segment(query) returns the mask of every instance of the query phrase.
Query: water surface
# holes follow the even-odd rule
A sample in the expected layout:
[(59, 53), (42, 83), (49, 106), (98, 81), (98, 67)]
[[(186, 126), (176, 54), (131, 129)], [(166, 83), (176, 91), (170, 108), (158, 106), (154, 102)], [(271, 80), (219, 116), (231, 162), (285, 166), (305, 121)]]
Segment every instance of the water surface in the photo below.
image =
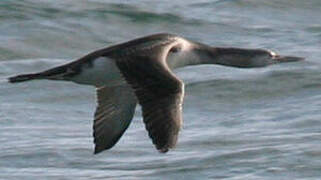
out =
[[(181, 179), (321, 179), (321, 51), (321, 4), (319, 0), (302, 1), (298, 0), (242, 0), (162, 1), (157, 3), (149, 1), (132, 1), (94, 0), (80, 1), (62, 0), (50, 1), (22, 0), (0, 1), (0, 179), (10, 180), (31, 179)], [(153, 146), (142, 123), (141, 112), (138, 107), (131, 126), (113, 149), (93, 156), (92, 129), (92, 122), (95, 105), (95, 88), (88, 86), (82, 86), (66, 82), (40, 81), (17, 84), (8, 84), (5, 78), (23, 72), (34, 72), (68, 62), (96, 49), (137, 37), (159, 32), (168, 32), (215, 46), (231, 46), (249, 48), (257, 47), (270, 49), (280, 53), (306, 57), (306, 62), (276, 65), (258, 69), (240, 69), (206, 65), (177, 70), (177, 75), (186, 82), (186, 94), (184, 108), (184, 126), (180, 134), (179, 141), (176, 149), (166, 154), (159, 154)]]

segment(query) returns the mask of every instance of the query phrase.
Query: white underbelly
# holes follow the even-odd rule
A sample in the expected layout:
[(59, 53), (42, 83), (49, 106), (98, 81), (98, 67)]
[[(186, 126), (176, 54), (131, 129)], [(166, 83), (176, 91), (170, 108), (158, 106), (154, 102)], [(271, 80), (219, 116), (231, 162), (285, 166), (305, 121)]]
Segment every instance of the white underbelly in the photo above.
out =
[(114, 60), (106, 57), (101, 57), (94, 60), (93, 61), (91, 66), (87, 65), (83, 66), (80, 73), (72, 78), (70, 80), (80, 84), (85, 84), (97, 86), (110, 86), (108, 87), (121, 85), (126, 83), (124, 79), (123, 79), (119, 70)]

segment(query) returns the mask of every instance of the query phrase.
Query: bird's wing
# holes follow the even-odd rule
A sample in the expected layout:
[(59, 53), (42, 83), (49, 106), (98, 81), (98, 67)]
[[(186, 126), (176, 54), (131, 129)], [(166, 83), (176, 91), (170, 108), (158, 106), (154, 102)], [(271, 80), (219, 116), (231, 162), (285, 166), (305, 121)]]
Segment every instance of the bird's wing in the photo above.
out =
[(136, 97), (131, 87), (127, 86), (118, 86), (116, 87), (102, 87), (97, 89), (97, 97), (98, 105), (96, 109), (94, 123), (93, 127), (94, 131), (95, 154), (110, 148), (114, 146), (128, 127), (134, 115), (135, 109), (137, 102)]
[(167, 48), (156, 47), (156, 49), (152, 49), (147, 52), (138, 52), (134, 55), (116, 57), (116, 63), (122, 74), (126, 80), (133, 88), (139, 103), (142, 107), (143, 117), (146, 129), (148, 130), (149, 135), (157, 149), (161, 152), (166, 152), (176, 144), (179, 130), (182, 125), (182, 106), (184, 94), (184, 83), (176, 77), (167, 66), (166, 61), (166, 57), (169, 49)]

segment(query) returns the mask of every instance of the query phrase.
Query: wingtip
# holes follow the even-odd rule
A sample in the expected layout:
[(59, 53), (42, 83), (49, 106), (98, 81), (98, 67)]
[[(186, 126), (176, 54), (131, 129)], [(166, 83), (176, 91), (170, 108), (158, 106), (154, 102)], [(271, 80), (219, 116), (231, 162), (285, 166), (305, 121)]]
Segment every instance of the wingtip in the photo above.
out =
[(158, 152), (164, 154), (168, 152), (169, 150), (169, 148), (161, 148), (163, 149), (158, 149)]
[(171, 144), (170, 146), (157, 147), (155, 148), (159, 151), (157, 152), (164, 154), (171, 150), (175, 148), (175, 144)]
[(101, 148), (100, 148), (96, 146), (93, 154), (95, 155), (100, 153), (105, 150), (107, 149)]
[(114, 146), (100, 146), (96, 144), (95, 146), (94, 153), (95, 155), (100, 153), (106, 150), (108, 150), (112, 148)]
[(94, 155), (98, 155), (96, 154), (101, 153), (95, 150), (93, 153)]

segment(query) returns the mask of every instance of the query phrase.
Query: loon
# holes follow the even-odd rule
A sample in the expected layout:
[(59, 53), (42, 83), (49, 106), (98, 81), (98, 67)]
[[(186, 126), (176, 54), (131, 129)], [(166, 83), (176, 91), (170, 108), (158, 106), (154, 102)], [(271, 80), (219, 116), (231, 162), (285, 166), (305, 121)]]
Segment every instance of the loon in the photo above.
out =
[(180, 129), (183, 121), (182, 116), (182, 107), (184, 95), (184, 83), (173, 73), (173, 69), (191, 65), (206, 64), (214, 64), (242, 68), (249, 68), (264, 67), (270, 65), (279, 63), (292, 62), (303, 60), (305, 58), (290, 56), (281, 56), (272, 51), (261, 49), (251, 49), (233, 48), (213, 47), (202, 43), (194, 42), (173, 34), (162, 33), (146, 36), (123, 43), (107, 47), (90, 53), (72, 62), (37, 73), (17, 75), (9, 78), (9, 82), (14, 83), (38, 79), (61, 80), (69, 81), (81, 84), (91, 85), (96, 87), (97, 95), (97, 107), (94, 115), (93, 132), (95, 148), (94, 154), (98, 153), (111, 148), (117, 143), (132, 121), (137, 103), (142, 107), (142, 114), (146, 129), (153, 143), (158, 151), (164, 153), (175, 147)]

